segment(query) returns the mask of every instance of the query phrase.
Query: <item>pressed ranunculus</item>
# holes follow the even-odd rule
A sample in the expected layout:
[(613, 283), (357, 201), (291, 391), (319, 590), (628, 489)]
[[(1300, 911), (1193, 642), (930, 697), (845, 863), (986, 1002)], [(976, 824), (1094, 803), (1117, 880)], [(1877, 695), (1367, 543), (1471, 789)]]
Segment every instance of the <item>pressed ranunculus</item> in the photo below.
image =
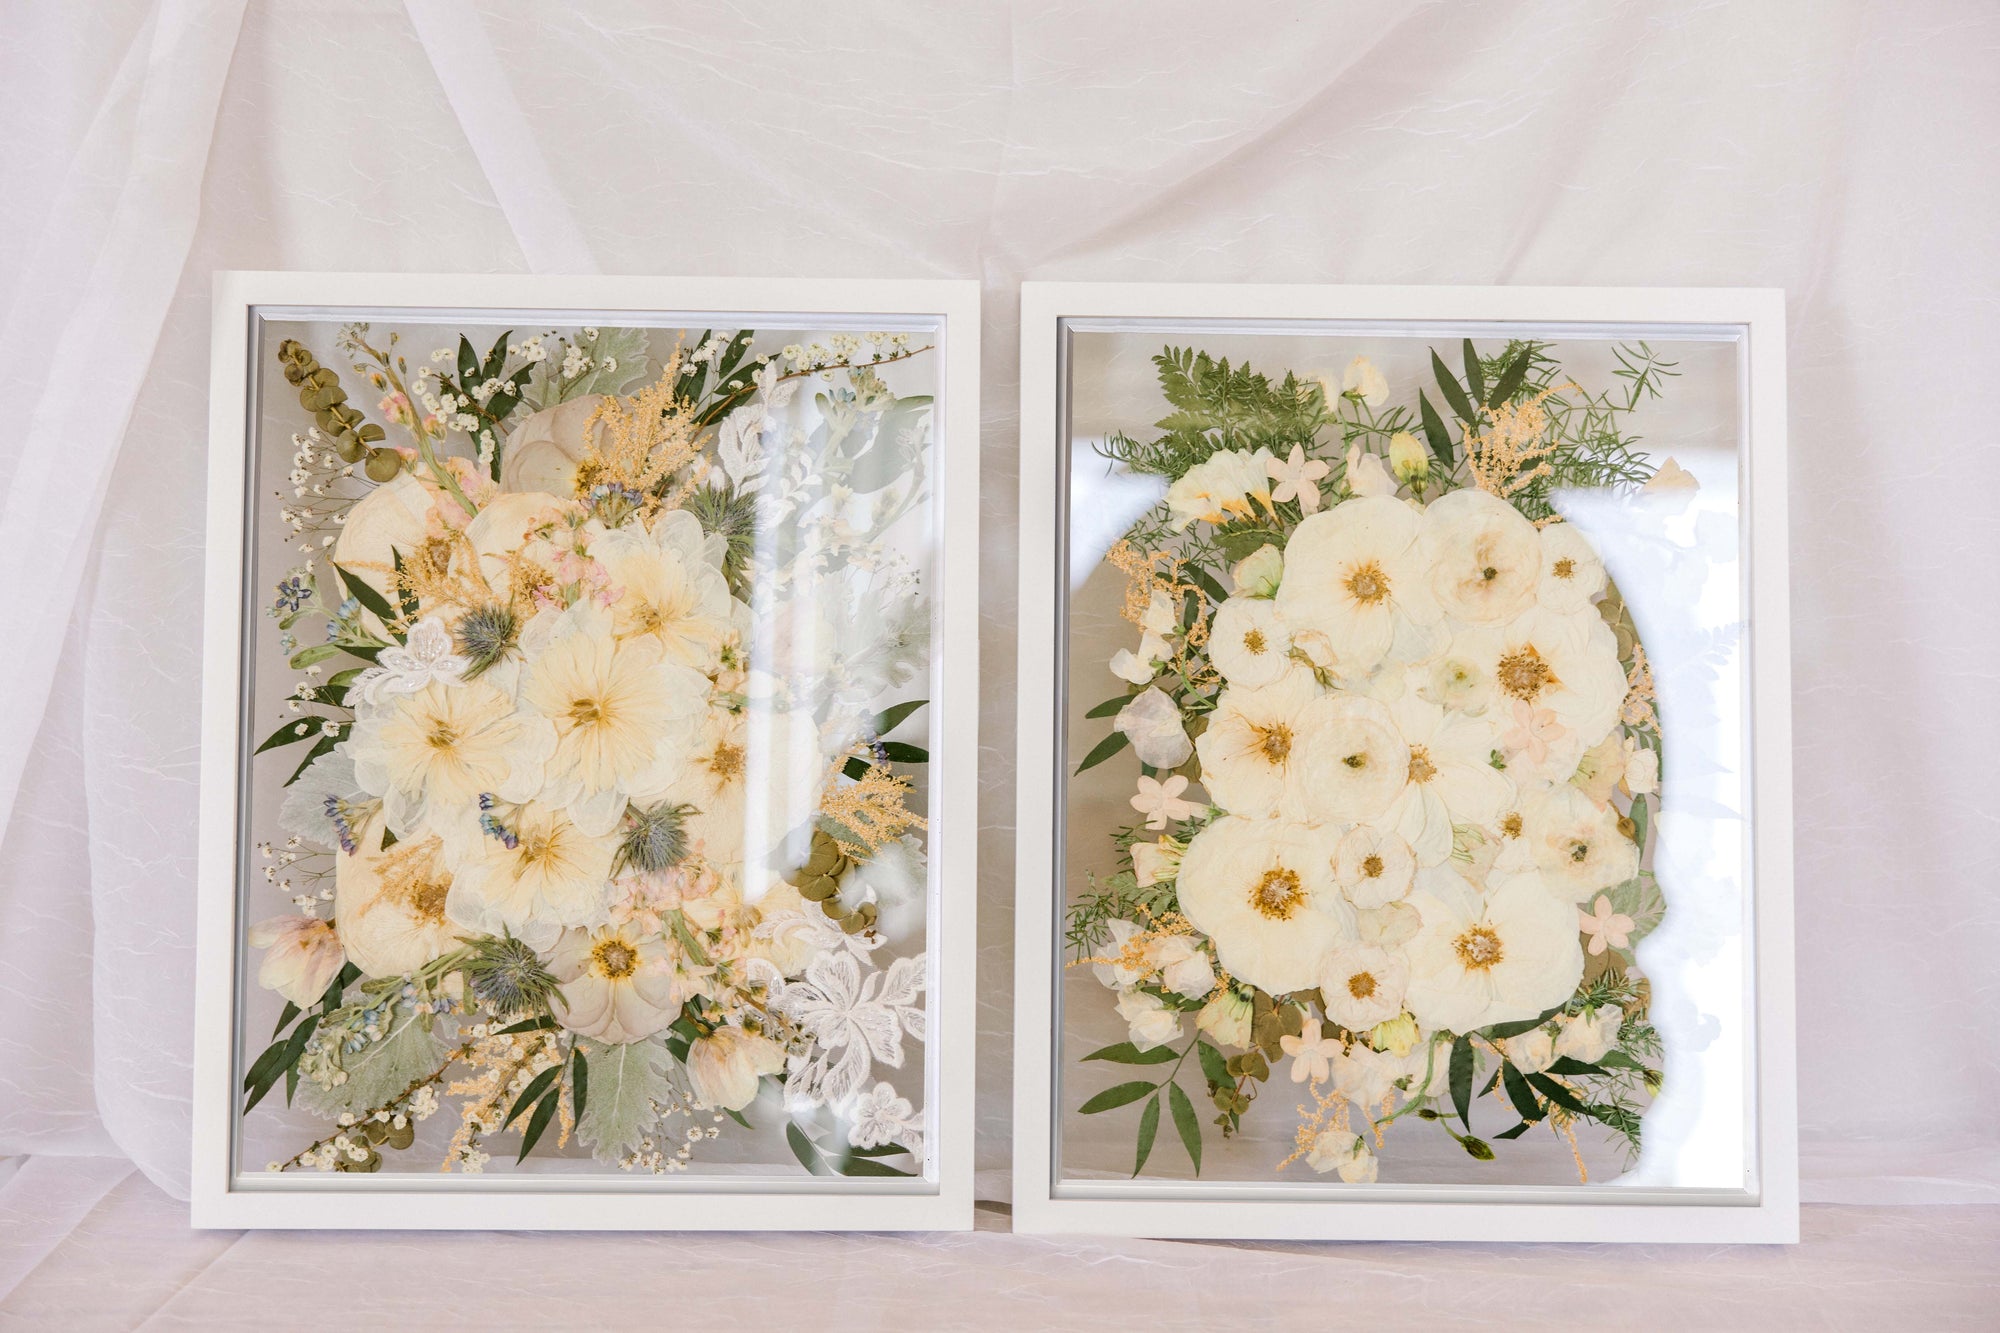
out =
[(1294, 669), (1264, 688), (1232, 687), (1223, 691), (1195, 748), (1200, 757), (1203, 784), (1217, 805), (1241, 816), (1284, 815), (1296, 818), (1306, 815), (1308, 798), (1300, 779), (1315, 735), (1314, 720), (1322, 692), (1309, 672)]
[(1438, 617), (1416, 549), (1418, 515), (1398, 500), (1379, 496), (1353, 498), (1302, 521), (1287, 544), (1283, 579), (1275, 600), (1293, 629), (1313, 629), (1325, 633), (1341, 663), (1349, 670), (1368, 670), (1390, 653), (1400, 621), (1430, 624)]
[(1405, 1006), (1424, 1026), (1466, 1033), (1491, 1024), (1534, 1017), (1568, 998), (1582, 975), (1583, 959), (1575, 924), (1575, 908), (1554, 898), (1534, 874), (1494, 876), (1483, 898), (1418, 892), (1412, 899), (1424, 926), (1407, 947), (1411, 971)]
[(1584, 902), (1602, 890), (1624, 883), (1638, 873), (1639, 849), (1619, 828), (1615, 807), (1598, 805), (1577, 788), (1564, 784), (1547, 790), (1528, 804), (1524, 812), (1523, 838), (1549, 891), (1566, 902)]
[(1234, 686), (1256, 688), (1274, 684), (1292, 668), (1290, 631), (1272, 601), (1263, 598), (1237, 597), (1225, 601), (1218, 609), (1212, 623), (1208, 646), (1211, 660), (1224, 679)]
[(1430, 504), (1423, 514), (1418, 545), (1429, 572), (1430, 586), (1439, 606), (1450, 615), (1469, 624), (1498, 624), (1510, 621), (1533, 604), (1542, 569), (1543, 544), (1535, 528), (1515, 507), (1484, 491), (1469, 487), (1448, 493)]
[(1568, 614), (1589, 605), (1606, 586), (1606, 573), (1602, 560), (1580, 529), (1567, 522), (1553, 524), (1541, 530), (1542, 563), (1536, 593), (1542, 606), (1559, 614)]
[(558, 1020), (569, 1030), (612, 1044), (630, 1043), (663, 1030), (679, 1015), (684, 998), (677, 984), (671, 947), (657, 936), (647, 936), (628, 925), (608, 925), (592, 930), (567, 931), (548, 956), (549, 968), (559, 981), (563, 1003), (556, 1008)]
[(1276, 819), (1258, 820), (1232, 816), (1219, 819), (1194, 837), (1183, 857), (1177, 884), (1182, 913), (1214, 942), (1221, 965), (1234, 977), (1277, 995), (1314, 986), (1327, 950), (1338, 941), (1352, 937), (1352, 910), (1340, 897), (1331, 872), (1332, 833), (1316, 826)]
[(1175, 1041), (1183, 1034), (1178, 1012), (1167, 1008), (1159, 997), (1140, 990), (1127, 990), (1120, 993), (1116, 1004), (1117, 1012), (1128, 1024), (1130, 1040), (1134, 1046), (1143, 1051)]

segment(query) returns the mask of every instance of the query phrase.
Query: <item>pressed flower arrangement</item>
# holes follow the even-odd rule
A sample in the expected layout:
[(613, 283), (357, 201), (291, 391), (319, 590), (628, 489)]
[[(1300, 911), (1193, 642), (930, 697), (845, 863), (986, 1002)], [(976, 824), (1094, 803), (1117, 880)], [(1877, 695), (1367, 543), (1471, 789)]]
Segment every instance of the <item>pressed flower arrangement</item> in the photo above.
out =
[(324, 1119), (324, 1130), (269, 1164), (274, 1171), (480, 1170), (547, 1158), (648, 1173), (700, 1169), (704, 1143), (782, 1128), (793, 1170), (853, 1176), (917, 1176), (926, 1156), (924, 1098), (897, 1089), (925, 1035), (926, 748), (889, 735), (924, 725), (931, 611), (925, 580), (932, 398), (889, 387), (934, 350), (911, 333), (760, 337), (755, 331), (584, 327), (450, 339), (413, 365), (399, 335), (348, 324), (322, 348), (307, 323), (273, 349), (298, 415), (290, 471), (271, 504), (295, 555), (268, 605), (284, 667), (298, 674), (283, 722), (257, 746), (252, 781), (282, 786), (282, 800), (251, 803), (265, 879), (292, 907), (249, 928), (259, 982), (285, 999), (272, 1039), (243, 1071), (240, 1116), (288, 1102)]
[[(1693, 485), (1671, 459), (1654, 467), (1629, 425), (1676, 371), (1646, 344), (1618, 347), (1615, 387), (1586, 391), (1563, 370), (1554, 344), (1520, 339), (1480, 349), (1470, 342), (1430, 351), (1428, 381), (1401, 401), (1370, 361), (1357, 356), (1339, 378), (1271, 374), (1171, 345), (1153, 359), (1170, 412), (1146, 433), (1110, 432), (1099, 450), (1125, 473), (1162, 478), (1166, 493), (1107, 553), (1127, 582), (1122, 614), (1139, 640), (1108, 663), (1125, 688), (1087, 713), (1110, 724), (1075, 768), (1082, 774), (1129, 750), (1139, 763), (1131, 824), (1108, 831), (1115, 870), (1091, 875), (1066, 906), (1069, 958), (1109, 988), (1129, 1037), (1082, 1058), (1133, 1073), (1067, 1108), (1083, 1116), (1136, 1115), (1132, 1175), (1146, 1171), (1166, 1117), (1198, 1174), (1206, 1137), (1296, 1109), (1291, 1151), (1271, 1161), (1352, 1182), (1376, 1181), (1395, 1121), (1420, 1120), (1484, 1162), (1532, 1131), (1557, 1135), (1587, 1177), (1576, 1134), (1587, 1125), (1637, 1155), (1644, 1112), (1660, 1085), (1660, 1046), (1635, 948), (1666, 912), (1648, 851), (1663, 749), (1645, 649), (1597, 550), (1562, 513), (1568, 492), (1631, 495)], [(1182, 1069), (1198, 1070), (1205, 1108), (1180, 1083)]]

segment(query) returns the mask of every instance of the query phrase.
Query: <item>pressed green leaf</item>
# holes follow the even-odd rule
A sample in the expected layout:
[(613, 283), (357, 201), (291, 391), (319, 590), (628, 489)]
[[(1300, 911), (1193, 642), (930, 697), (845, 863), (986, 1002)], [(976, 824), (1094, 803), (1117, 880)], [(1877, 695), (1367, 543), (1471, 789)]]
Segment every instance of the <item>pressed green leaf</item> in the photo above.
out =
[(1129, 1041), (1106, 1046), (1083, 1057), (1084, 1061), (1101, 1060), (1128, 1064), (1149, 1065), (1167, 1063), (1177, 1059), (1177, 1053), (1171, 1048), (1162, 1046), (1142, 1051)]
[(335, 563), (334, 567), (349, 593), (360, 605), (386, 623), (396, 618), (397, 613), (382, 595), (359, 576)]
[(795, 1157), (811, 1174), (825, 1174), (827, 1169), (820, 1153), (795, 1122), (786, 1125), (786, 1140)]
[(479, 365), (477, 355), (466, 337), (462, 334), (460, 338), (457, 357), (457, 366), (462, 388), (469, 392), (477, 380)]
[(1482, 1030), (1482, 1034), (1495, 1043), (1530, 1031), (1543, 1025), (1561, 1011), (1561, 1006), (1556, 1006), (1533, 1018), (1494, 1025)]
[(1527, 1078), (1534, 1088), (1544, 1096), (1572, 1114), (1582, 1115), (1587, 1113), (1584, 1105), (1570, 1090), (1554, 1079), (1542, 1074), (1528, 1074)]
[(1455, 1108), (1462, 1123), (1470, 1130), (1469, 1114), (1474, 1070), (1474, 1049), (1468, 1037), (1461, 1035), (1454, 1041), (1449, 1058), (1449, 1085)]
[(1135, 1178), (1140, 1173), (1149, 1157), (1156, 1138), (1161, 1112), (1159, 1099), (1156, 1094), (1147, 1104), (1142, 1113), (1135, 1148), (1135, 1163), (1132, 1174)]
[(1117, 1085), (1101, 1092), (1087, 1100), (1079, 1109), (1080, 1114), (1095, 1114), (1129, 1104), (1157, 1091), (1158, 1085), (1143, 1081), (1134, 1081)]
[(292, 655), (287, 663), (294, 669), (301, 669), (329, 659), (349, 650), (341, 645), (329, 643), (311, 646), (300, 650)]
[(892, 762), (911, 764), (926, 764), (928, 760), (928, 751), (924, 748), (903, 742), (886, 741), (881, 743), (883, 756)]
[(1197, 1052), (1205, 1077), (1213, 1085), (1231, 1088), (1236, 1087), (1236, 1080), (1228, 1072), (1226, 1059), (1220, 1051), (1203, 1040), (1197, 1044)]
[(1432, 354), (1433, 368), (1440, 390), (1449, 406), (1462, 422), (1470, 424), (1477, 421), (1478, 417), (1464, 390), (1434, 350)]
[(571, 1081), (572, 1111), (576, 1122), (581, 1123), (584, 1117), (587, 1102), (588, 1084), (588, 1066), (583, 1050), (579, 1045), (572, 1053), (572, 1070)]
[(1219, 604), (1227, 600), (1228, 595), (1214, 577), (1198, 566), (1190, 564), (1184, 567), (1189, 576), (1202, 590), (1212, 602)]
[(1633, 799), (1629, 813), (1634, 825), (1634, 841), (1643, 856), (1649, 834), (1650, 818), (1650, 806), (1642, 795)]
[(926, 705), (928, 701), (919, 699), (908, 701), (892, 706), (876, 716), (872, 725), (873, 732), (878, 736), (887, 734), (918, 710)]
[(1454, 452), (1449, 434), (1439, 415), (1429, 402), (1428, 397), (1420, 391), (1420, 414), (1422, 427), (1433, 455), (1447, 468), (1453, 466)]
[[(481, 380), (498, 378), (504, 366), (507, 346), (512, 332), (511, 328), (499, 336), (491, 347), (484, 363), (480, 368)], [(467, 385), (468, 391), (475, 386)]]
[(601, 1163), (614, 1164), (634, 1151), (659, 1120), (656, 1104), (671, 1101), (674, 1086), (669, 1075), (669, 1061), (665, 1045), (656, 1038), (609, 1046), (586, 1039), (579, 1046), (579, 1062), (586, 1048), (590, 1056), (589, 1113), (576, 1112), (577, 1137)]
[(907, 1178), (915, 1176), (915, 1172), (901, 1170), (863, 1156), (848, 1156), (838, 1164), (837, 1169), (844, 1176), (890, 1177)]
[(1137, 692), (1118, 696), (1100, 703), (1086, 712), (1085, 717), (1093, 719), (1116, 715), (1137, 696)]
[(254, 750), (252, 754), (260, 754), (268, 750), (301, 741), (320, 734), (318, 715), (306, 715), (287, 722), (275, 731)]
[(1645, 1065), (1623, 1051), (1614, 1049), (1607, 1052), (1598, 1063), (1606, 1068), (1622, 1068), (1645, 1072)]
[(1525, 1122), (1531, 1123), (1543, 1118), (1545, 1113), (1534, 1095), (1530, 1086), (1519, 1070), (1512, 1063), (1503, 1063), (1501, 1070), (1507, 1094), (1517, 1112)]
[(1570, 1057), (1559, 1057), (1550, 1064), (1548, 1072), (1559, 1075), (1572, 1076), (1599, 1074), (1604, 1072), (1599, 1064), (1580, 1061)]
[(1532, 1122), (1523, 1121), (1515, 1126), (1493, 1136), (1496, 1140), (1510, 1140), (1517, 1139), (1532, 1127)]
[(503, 1129), (512, 1125), (531, 1104), (535, 1103), (542, 1094), (560, 1075), (562, 1066), (555, 1066), (543, 1071), (531, 1080), (517, 1099), (503, 1123)]
[(274, 1038), (280, 1032), (300, 1014), (301, 1010), (297, 1004), (288, 1001), (283, 1008), (279, 1019), (273, 1031)]
[(327, 733), (323, 732), (318, 742), (310, 749), (297, 767), (282, 785), (288, 786), (295, 782), (313, 762), (333, 749), (340, 738), (338, 733)]
[(525, 1032), (543, 1030), (553, 1030), (557, 1025), (552, 1017), (544, 1015), (519, 1021), (497, 1030), (494, 1035), (508, 1035)]
[(1530, 364), (1530, 352), (1524, 347), (1509, 364), (1503, 369), (1486, 401), (1489, 407), (1498, 407), (1509, 401), (1520, 388), (1526, 377)]
[(560, 1093), (557, 1089), (543, 1098), (531, 1117), (523, 1137), (523, 1142), (517, 1158), (517, 1162), (524, 1160), (541, 1136), (555, 1113), (560, 1099)]
[(1176, 1128), (1198, 1176), (1202, 1165), (1202, 1132), (1199, 1119), (1192, 1104), (1186, 1094), (1177, 1083), (1169, 1082), (1167, 1086), (1168, 1098)]
[(859, 781), (866, 776), (870, 768), (869, 764), (857, 757), (850, 756), (845, 761), (842, 767), (843, 773), (850, 778)]
[(907, 1147), (897, 1143), (887, 1143), (867, 1148), (851, 1147), (846, 1151), (850, 1157), (875, 1158), (899, 1155), (913, 1155)]
[(1483, 401), (1485, 397), (1483, 382), (1483, 371), (1473, 342), (1468, 338), (1463, 340), (1462, 355), (1465, 372), (1465, 382), (1471, 401)]
[(1121, 731), (1114, 731), (1092, 749), (1074, 772), (1079, 774), (1107, 760), (1125, 748), (1130, 742), (1129, 736)]
[(747, 1130), (753, 1130), (754, 1126), (737, 1110), (725, 1107), (724, 1112), (734, 1121), (743, 1128)]

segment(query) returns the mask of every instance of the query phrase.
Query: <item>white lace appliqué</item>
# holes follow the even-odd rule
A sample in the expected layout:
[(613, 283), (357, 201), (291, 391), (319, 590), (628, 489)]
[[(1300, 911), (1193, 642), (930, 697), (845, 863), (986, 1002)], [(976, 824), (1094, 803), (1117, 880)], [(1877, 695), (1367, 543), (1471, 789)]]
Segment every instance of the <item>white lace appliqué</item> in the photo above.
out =
[(404, 646), (384, 648), (378, 656), (376, 665), (363, 671), (353, 682), (353, 692), (370, 705), (380, 705), (386, 698), (419, 693), (434, 681), (451, 682), (458, 680), (468, 664), (464, 658), (454, 654), (452, 637), (441, 619), (426, 616), (412, 626)]
[(768, 1001), (812, 1041), (805, 1051), (793, 1053), (788, 1061), (787, 1100), (797, 1106), (839, 1104), (862, 1088), (876, 1061), (899, 1068), (903, 1060), (902, 1034), (923, 1039), (925, 1016), (919, 1000), (924, 988), (924, 955), (896, 959), (887, 969), (871, 971), (864, 978), (858, 958), (845, 951), (820, 955), (807, 964), (803, 980), (785, 986)]

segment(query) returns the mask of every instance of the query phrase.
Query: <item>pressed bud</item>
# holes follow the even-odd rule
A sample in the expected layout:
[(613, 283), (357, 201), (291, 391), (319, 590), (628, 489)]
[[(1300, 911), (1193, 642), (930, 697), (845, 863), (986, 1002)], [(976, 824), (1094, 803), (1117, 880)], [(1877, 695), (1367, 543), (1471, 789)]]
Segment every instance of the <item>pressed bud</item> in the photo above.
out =
[(1409, 432), (1398, 432), (1391, 436), (1389, 451), (1391, 470), (1398, 479), (1406, 483), (1428, 477), (1430, 470), (1430, 455), (1422, 442)]

